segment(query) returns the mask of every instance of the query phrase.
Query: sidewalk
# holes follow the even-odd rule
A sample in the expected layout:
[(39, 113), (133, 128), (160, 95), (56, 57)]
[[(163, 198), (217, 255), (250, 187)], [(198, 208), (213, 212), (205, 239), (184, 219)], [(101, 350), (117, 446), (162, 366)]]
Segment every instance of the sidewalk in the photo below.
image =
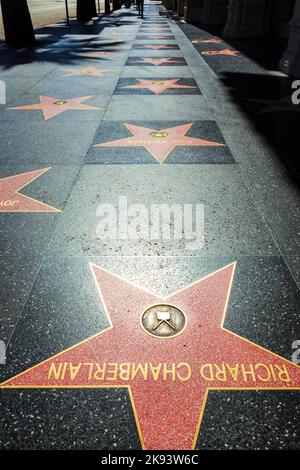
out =
[[(42, 27), (51, 23), (55, 23), (61, 21), (66, 22), (66, 15), (65, 0), (28, 0), (28, 6), (30, 10), (33, 26), (36, 29)], [(76, 16), (76, 0), (68, 0), (68, 5), (70, 18)], [(4, 40), (4, 35), (2, 17), (2, 12), (0, 7), (0, 40)], [(104, 9), (103, 0), (101, 0), (102, 8), (102, 13)]]
[[(300, 449), (300, 370), (291, 362), (292, 342), (300, 338), (298, 287), (300, 283), (299, 221), (299, 191), (286, 165), (230, 95), (213, 62), (203, 55), (203, 46), (195, 46), (158, 2), (146, 1), (144, 22), (138, 18), (134, 8), (120, 10), (89, 25), (51, 26), (38, 30), (39, 47), (13, 56), (4, 47), (0, 54), (0, 77), (7, 85), (7, 103), (0, 108), (1, 199), (2, 285), (3, 312), (0, 325), (0, 339), (8, 345), (6, 366), (0, 366), (1, 400), (0, 448), (81, 449), (193, 448), (206, 449)], [(185, 239), (101, 239), (96, 235), (101, 218), (97, 209), (100, 204), (118, 206), (120, 196), (126, 196), (128, 205), (141, 204), (149, 215), (154, 204), (204, 205), (205, 230), (203, 247), (189, 251)], [(175, 322), (176, 338), (159, 339), (144, 319), (149, 306), (157, 306)], [(126, 379), (117, 367), (108, 374), (105, 364), (162, 364), (155, 377), (133, 379), (131, 368)], [(231, 365), (223, 382), (217, 373), (208, 386), (195, 371), (186, 382), (180, 379), (188, 374), (182, 363), (198, 371), (200, 364)], [(221, 57), (237, 71), (263, 75), (264, 71), (240, 52)], [(163, 380), (163, 363), (179, 366)], [(252, 364), (265, 366), (268, 379), (261, 373), (248, 371)], [(270, 364), (284, 372), (271, 379)], [(96, 366), (87, 373), (81, 364)], [(211, 43), (206, 50), (216, 50)]]

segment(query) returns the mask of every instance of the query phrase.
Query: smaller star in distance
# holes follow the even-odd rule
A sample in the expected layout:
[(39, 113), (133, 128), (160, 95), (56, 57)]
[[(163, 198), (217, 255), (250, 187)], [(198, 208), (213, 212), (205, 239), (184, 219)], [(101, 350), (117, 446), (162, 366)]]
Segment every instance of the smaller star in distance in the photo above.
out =
[(174, 60), (177, 58), (169, 57), (167, 58), (142, 58), (138, 60), (137, 60), (134, 62), (141, 63), (150, 63), (153, 65), (154, 65), (158, 66), (167, 63), (165, 64), (176, 63), (180, 63), (182, 62), (178, 60)]
[(192, 40), (192, 43), (197, 44), (203, 44), (207, 43), (214, 44), (219, 44), (223, 41), (221, 39), (215, 38), (211, 38), (213, 39), (201, 40)]
[(162, 80), (153, 81), (153, 80), (138, 79), (136, 80), (140, 83), (139, 84), (122, 86), (119, 88), (134, 89), (147, 89), (151, 90), (154, 94), (159, 94), (163, 92), (168, 89), (194, 89), (197, 87), (193, 86), (185, 85), (181, 85), (177, 83), (180, 79)]
[(48, 120), (68, 110), (100, 110), (101, 108), (89, 105), (84, 104), (82, 103), (94, 97), (90, 96), (68, 99), (62, 99), (44, 96), (40, 96), (40, 103), (33, 104), (15, 107), (5, 109), (12, 110), (39, 110), (43, 112), (44, 119)]
[(164, 129), (159, 129), (145, 128), (140, 126), (129, 124), (123, 124), (133, 136), (112, 141), (96, 144), (95, 147), (144, 147), (161, 165), (177, 146), (206, 147), (224, 147), (223, 143), (214, 142), (192, 137), (186, 135), (191, 128), (193, 123), (186, 124)]
[(227, 49), (223, 49), (225, 50), (219, 50), (205, 51), (201, 53), (202, 55), (207, 56), (216, 56), (220, 55), (225, 56), (237, 56), (238, 53), (239, 55), (239, 51)]
[(67, 76), (101, 76), (105, 75), (105, 73), (111, 71), (107, 69), (98, 69), (94, 67), (87, 67), (89, 68), (75, 69), (70, 69), (65, 71), (69, 72), (63, 76), (69, 77)]

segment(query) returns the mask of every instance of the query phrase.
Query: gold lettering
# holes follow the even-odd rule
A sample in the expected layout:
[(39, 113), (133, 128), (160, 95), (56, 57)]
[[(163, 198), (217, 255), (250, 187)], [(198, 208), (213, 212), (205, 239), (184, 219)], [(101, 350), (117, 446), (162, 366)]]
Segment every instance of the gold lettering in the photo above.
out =
[(106, 363), (101, 364), (97, 363), (95, 363), (95, 365), (97, 368), (97, 369), (94, 374), (94, 379), (99, 381), (103, 381), (105, 376), (106, 367)]
[(253, 364), (250, 364), (249, 366), (250, 370), (246, 370), (246, 366), (243, 364), (241, 364), (241, 368), (244, 381), (246, 382), (248, 381), (248, 377), (249, 375), (252, 380), (252, 381), (256, 382), (256, 378), (254, 369)]
[(150, 368), (152, 375), (153, 378), (156, 382), (159, 376), (160, 370), (161, 372), (162, 364), (160, 363), (159, 362), (158, 366), (153, 366), (153, 364), (152, 363), (148, 364), (150, 365)]
[(63, 367), (62, 372), (60, 379), (63, 380), (65, 379), (65, 377), (67, 369), (68, 363), (63, 363)]
[(20, 201), (17, 200), (1, 200), (0, 202), (0, 206), (3, 207), (4, 207), (12, 206)]
[(147, 363), (145, 364), (138, 363), (136, 366), (136, 364), (132, 364), (131, 379), (133, 381), (139, 372), (141, 373), (144, 380), (147, 380), (148, 370), (148, 365)]
[(82, 364), (83, 363), (79, 363), (78, 366), (73, 366), (71, 362), (69, 365), (70, 369), (70, 377), (72, 381), (75, 379), (77, 375), (81, 368)]
[(129, 363), (121, 363), (119, 367), (119, 376), (121, 380), (128, 381), (130, 376), (130, 370), (131, 364)]
[(221, 382), (225, 382), (227, 380), (227, 376), (225, 366), (223, 363), (220, 368), (217, 364), (214, 364), (214, 368), (216, 369), (216, 373), (215, 376), (216, 380), (220, 381)]
[(94, 364), (92, 363), (83, 363), (84, 367), (87, 367), (89, 372), (88, 373), (88, 380), (89, 382), (92, 378), (93, 368)]
[(266, 382), (270, 381), (271, 377), (271, 373), (270, 369), (267, 365), (259, 363), (255, 365), (255, 369), (256, 371), (261, 368), (261, 369), (265, 369), (264, 370), (267, 374), (266, 376), (262, 376), (262, 375), (257, 373), (256, 375), (257, 379), (261, 381)]
[[(208, 381), (213, 381), (214, 379), (213, 365), (211, 364), (204, 364), (200, 369), (200, 376), (204, 379)], [(209, 375), (207, 375), (205, 374), (206, 370), (207, 368), (208, 370)]]
[(233, 380), (236, 382), (238, 381), (239, 368), (239, 364), (236, 364), (236, 365), (232, 367), (227, 364), (226, 365), (226, 366)]
[(52, 362), (49, 368), (48, 375), (48, 379), (49, 381), (52, 377), (53, 374), (54, 379), (58, 381), (60, 377), (62, 367), (62, 363), (59, 364), (57, 369), (57, 364), (53, 363)]
[(171, 368), (168, 368), (166, 363), (164, 363), (163, 374), (163, 378), (166, 382), (167, 378), (168, 374), (169, 375), (171, 376), (171, 380), (174, 381), (176, 380), (176, 373), (175, 366), (174, 362), (171, 366)]
[(278, 365), (275, 365), (279, 372), (278, 371), (278, 376), (279, 380), (280, 380), (284, 382), (290, 382), (291, 380), (287, 367), (283, 364), (282, 366)]
[[(108, 380), (115, 381), (117, 378), (118, 368), (118, 364), (116, 363), (108, 363), (108, 368), (106, 372), (106, 380)], [(108, 375), (111, 374), (110, 376)]]
[[(191, 378), (192, 372), (190, 365), (187, 363), (179, 363), (177, 366), (177, 376), (179, 379), (179, 380), (184, 382), (189, 380)], [(181, 375), (180, 370), (180, 369), (184, 368), (186, 369), (186, 374), (185, 376)]]
[(273, 381), (276, 382), (277, 380), (276, 374), (274, 368), (272, 364), (270, 364), (269, 367), (270, 367), (270, 371), (272, 375)]

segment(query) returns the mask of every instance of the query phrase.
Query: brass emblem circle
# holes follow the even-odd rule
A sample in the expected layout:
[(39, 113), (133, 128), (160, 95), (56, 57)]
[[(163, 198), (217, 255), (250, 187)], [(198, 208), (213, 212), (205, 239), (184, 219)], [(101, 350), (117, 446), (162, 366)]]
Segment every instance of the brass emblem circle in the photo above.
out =
[(159, 338), (170, 338), (178, 335), (182, 333), (185, 328), (187, 323), (185, 314), (178, 308), (172, 305), (164, 304), (157, 304), (146, 309), (143, 313), (141, 317), (141, 325), (145, 332), (150, 335)]
[(89, 70), (84, 70), (80, 73), (85, 74), (87, 75), (93, 73)]
[(164, 82), (160, 81), (154, 81), (153, 80), (152, 85), (158, 86), (163, 85)]
[(151, 132), (150, 134), (152, 137), (159, 138), (163, 138), (168, 136), (168, 133), (167, 132), (159, 131), (153, 131), (155, 132)]
[(59, 100), (53, 103), (56, 105), (58, 105), (58, 106), (67, 104), (69, 102), (66, 100)]

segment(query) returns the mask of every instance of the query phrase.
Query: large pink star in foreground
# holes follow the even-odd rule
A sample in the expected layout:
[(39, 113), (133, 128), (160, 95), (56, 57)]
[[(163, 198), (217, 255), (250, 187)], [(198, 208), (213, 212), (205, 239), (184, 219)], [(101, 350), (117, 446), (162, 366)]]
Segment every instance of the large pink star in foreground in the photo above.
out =
[(132, 85), (122, 86), (119, 88), (134, 89), (147, 89), (151, 90), (154, 94), (159, 94), (163, 92), (168, 89), (175, 89), (184, 88), (193, 89), (197, 88), (195, 86), (183, 85), (177, 84), (177, 83), (180, 79), (163, 80), (159, 80), (155, 81), (151, 80), (138, 79), (136, 80), (140, 83), (136, 85)]
[[(193, 450), (196, 446), (200, 432), (200, 438), (204, 437), (200, 430), (204, 414), (212, 413), (212, 407), (206, 405), (212, 391), (220, 401), (222, 393), (257, 390), (266, 391), (285, 390), (288, 394), (286, 402), (293, 399), (289, 392), (300, 390), (300, 366), (278, 355), (225, 327), (227, 309), (230, 302), (236, 263), (232, 263), (186, 286), (165, 298), (135, 285), (91, 263), (90, 267), (105, 315), (107, 327), (93, 336), (84, 340), (20, 373), (0, 384), (0, 389), (36, 389), (41, 396), (42, 390), (105, 389), (105, 396), (99, 396), (102, 405), (114, 412), (113, 404), (109, 389), (122, 389), (127, 392), (130, 399), (142, 448), (146, 450)], [(181, 312), (185, 326), (173, 336), (153, 336), (154, 327), (145, 329), (142, 320), (151, 305), (157, 319), (160, 312), (169, 306)], [(228, 417), (233, 422), (241, 422), (240, 411), (233, 408), (223, 409), (221, 400), (213, 411), (223, 413), (229, 412)], [(262, 416), (267, 418), (269, 410), (262, 403), (260, 411), (262, 424), (259, 433), (265, 432)], [(234, 312), (237, 321), (242, 322), (242, 313), (237, 307)], [(177, 329), (170, 323), (166, 323), (168, 328)], [(218, 415), (212, 415), (212, 419), (218, 420)], [(88, 417), (92, 429), (92, 417)], [(119, 425), (126, 426), (126, 420)], [(234, 404), (236, 395), (231, 397)], [(250, 433), (252, 426), (246, 430)]]
[(40, 103), (9, 108), (5, 109), (14, 110), (42, 110), (45, 121), (46, 120), (50, 119), (63, 112), (69, 110), (100, 110), (101, 108), (93, 106), (82, 104), (86, 100), (93, 98), (92, 96), (74, 98), (72, 99), (62, 99), (44, 96), (40, 96)]
[(202, 55), (207, 56), (214, 56), (218, 55), (229, 56), (235, 56), (240, 52), (238, 51), (227, 49), (223, 49), (225, 50), (217, 50), (205, 51), (201, 53)]
[(186, 136), (187, 132), (191, 129), (193, 123), (189, 123), (183, 125), (159, 130), (150, 128), (146, 128), (134, 125), (124, 124), (127, 129), (132, 133), (132, 137), (125, 138), (95, 145), (95, 147), (144, 147), (161, 165), (174, 149), (178, 146), (193, 146), (197, 147), (220, 146), (224, 146), (224, 144), (200, 139), (192, 137)]

